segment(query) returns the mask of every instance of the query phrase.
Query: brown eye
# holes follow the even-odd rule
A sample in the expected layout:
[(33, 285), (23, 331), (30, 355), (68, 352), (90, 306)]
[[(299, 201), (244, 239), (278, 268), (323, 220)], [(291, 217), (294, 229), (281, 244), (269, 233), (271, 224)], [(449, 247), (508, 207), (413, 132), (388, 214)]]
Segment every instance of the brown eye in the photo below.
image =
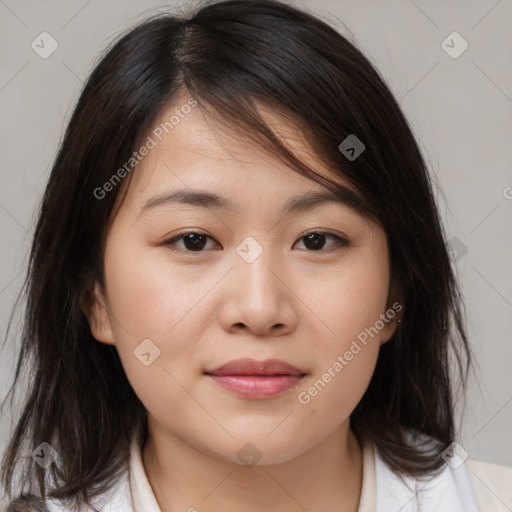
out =
[(207, 244), (208, 239), (214, 240), (209, 236), (204, 233), (196, 232), (189, 232), (177, 236), (163, 243), (168, 246), (176, 246), (177, 242), (183, 241), (184, 249), (179, 248), (180, 250), (184, 250), (188, 252), (204, 252), (203, 250)]
[[(304, 240), (304, 244), (306, 248), (310, 251), (316, 252), (323, 251), (328, 251), (340, 247), (347, 246), (349, 245), (349, 241), (336, 235), (332, 233), (318, 231), (314, 231), (307, 234), (303, 236), (300, 240)], [(324, 249), (325, 244), (328, 239), (334, 240), (335, 242), (330, 248)]]

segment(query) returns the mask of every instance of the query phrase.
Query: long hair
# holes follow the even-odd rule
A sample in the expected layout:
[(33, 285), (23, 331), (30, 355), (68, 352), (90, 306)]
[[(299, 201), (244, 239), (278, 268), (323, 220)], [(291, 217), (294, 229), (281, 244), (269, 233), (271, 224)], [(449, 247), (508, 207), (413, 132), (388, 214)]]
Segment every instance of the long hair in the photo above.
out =
[[(463, 321), (463, 307), (435, 200), (431, 178), (414, 136), (398, 104), (376, 69), (349, 39), (309, 13), (274, 0), (228, 0), (199, 6), (187, 15), (159, 14), (137, 25), (111, 45), (88, 78), (66, 130), (41, 203), (24, 286), (26, 305), (21, 344), (11, 395), (26, 369), (30, 370), (28, 393), (3, 460), (2, 481), (10, 497), (15, 483), (23, 483), (18, 492), (84, 502), (112, 487), (129, 458), (129, 444), (139, 422), (145, 425), (146, 411), (128, 382), (115, 347), (94, 340), (83, 309), (90, 297), (95, 280), (104, 286), (103, 259), (106, 232), (116, 210), (122, 186), (98, 198), (97, 191), (131, 158), (159, 114), (180, 90), (187, 90), (203, 109), (262, 145), (299, 173), (339, 193), (337, 187), (296, 158), (262, 119), (257, 104), (262, 104), (285, 116), (301, 129), (321, 160), (360, 191), (365, 213), (380, 224), (387, 234), (391, 265), (391, 285), (400, 292), (404, 320), (391, 339), (382, 346), (370, 385), (349, 419), (356, 435), (370, 437), (394, 472), (415, 475), (438, 471), (443, 464), (442, 452), (454, 439), (454, 385), (451, 364), (455, 363), (457, 378), (464, 386), (471, 358)], [(45, 441), (57, 451), (59, 457), (45, 470), (28, 455)], [(340, 143), (353, 133), (366, 146), (359, 158), (350, 160), (339, 149)], [(434, 441), (423, 445), (409, 436), (412, 431)], [(123, 178), (123, 191), (136, 171), (136, 166)]]

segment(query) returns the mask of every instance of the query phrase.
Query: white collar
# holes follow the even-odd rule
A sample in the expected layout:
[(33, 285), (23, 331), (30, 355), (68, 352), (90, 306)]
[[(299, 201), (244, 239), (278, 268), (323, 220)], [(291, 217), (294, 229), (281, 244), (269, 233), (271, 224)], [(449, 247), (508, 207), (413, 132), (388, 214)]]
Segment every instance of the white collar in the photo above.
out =
[(137, 430), (131, 442), (130, 454), (129, 477), (133, 512), (161, 512), (148, 479), (143, 465), (141, 447), (138, 440), (138, 432)]

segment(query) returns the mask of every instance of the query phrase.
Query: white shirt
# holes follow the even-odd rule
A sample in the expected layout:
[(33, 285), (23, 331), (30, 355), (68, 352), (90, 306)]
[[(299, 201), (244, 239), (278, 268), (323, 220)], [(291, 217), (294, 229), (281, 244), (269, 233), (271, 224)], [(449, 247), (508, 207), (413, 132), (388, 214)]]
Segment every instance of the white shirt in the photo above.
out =
[[(363, 478), (358, 512), (512, 512), (512, 467), (505, 466), (468, 459), (456, 469), (446, 465), (441, 473), (434, 478), (425, 479), (406, 477), (401, 481), (383, 461), (372, 443), (364, 442), (362, 446), (363, 468)], [(130, 450), (130, 459), (127, 469), (110, 491), (95, 499), (95, 507), (102, 512), (161, 512), (143, 466), (141, 448), (134, 435)], [(53, 501), (48, 501), (49, 512), (64, 512), (65, 508)], [(84, 505), (79, 512), (92, 512), (91, 508)]]

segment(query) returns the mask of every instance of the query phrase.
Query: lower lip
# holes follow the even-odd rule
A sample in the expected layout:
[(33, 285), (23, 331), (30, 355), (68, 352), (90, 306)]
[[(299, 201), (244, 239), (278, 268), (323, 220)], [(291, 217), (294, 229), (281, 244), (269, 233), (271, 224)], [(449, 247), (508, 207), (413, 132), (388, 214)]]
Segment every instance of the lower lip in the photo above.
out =
[(274, 375), (266, 376), (244, 375), (229, 375), (225, 376), (213, 375), (209, 375), (212, 380), (224, 388), (235, 393), (240, 396), (255, 399), (262, 399), (274, 397), (297, 386), (303, 375)]

